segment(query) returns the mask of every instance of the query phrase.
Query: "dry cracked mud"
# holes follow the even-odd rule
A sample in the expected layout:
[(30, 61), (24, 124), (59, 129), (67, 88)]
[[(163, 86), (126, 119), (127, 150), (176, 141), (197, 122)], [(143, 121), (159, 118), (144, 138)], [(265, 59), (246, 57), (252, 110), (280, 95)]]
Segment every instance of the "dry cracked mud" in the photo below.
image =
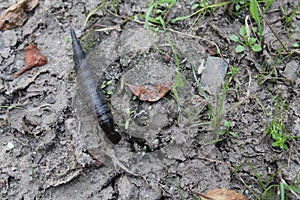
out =
[[(270, 199), (278, 197), (264, 195), (267, 187), (279, 184), (278, 179), (284, 180), (290, 185), (300, 188), (300, 158), (299, 154), (300, 106), (299, 48), (276, 66), (273, 66), (280, 43), (268, 27), (265, 36), (266, 49), (263, 56), (267, 64), (262, 62), (262, 57), (247, 48), (243, 54), (235, 53), (235, 43), (229, 39), (230, 35), (236, 33), (245, 22), (243, 16), (250, 13), (242, 13), (235, 18), (228, 14), (229, 6), (218, 7), (202, 16), (196, 15), (185, 20), (168, 24), (166, 30), (158, 26), (153, 26), (147, 31), (144, 18), (149, 2), (139, 1), (119, 2), (114, 10), (114, 1), (105, 3), (107, 8), (98, 10), (83, 28), (86, 18), (93, 9), (100, 5), (99, 1), (54, 1), (44, 0), (32, 11), (27, 13), (28, 19), (22, 27), (0, 32), (0, 183), (1, 199), (192, 199), (197, 196), (195, 192), (205, 193), (216, 188), (231, 189), (243, 194), (249, 199)], [(119, 144), (113, 145), (106, 139), (96, 121), (86, 108), (73, 70), (72, 49), (70, 41), (70, 28), (74, 29), (88, 55), (87, 59), (99, 81), (99, 87), (104, 84), (104, 91), (113, 93), (106, 96), (111, 105), (117, 129), (124, 137)], [(274, 1), (266, 15), (271, 25), (290, 50), (293, 44), (300, 41), (300, 15), (298, 10), (295, 14), (292, 33), (282, 19), (281, 6), (291, 14), (296, 5), (295, 1)], [(160, 98), (152, 102), (139, 100), (127, 85), (140, 84), (148, 85), (171, 83), (173, 88)], [(32, 41), (49, 61), (46, 65), (34, 68), (18, 77), (13, 76), (24, 64), (24, 48)], [(273, 138), (265, 133), (272, 119), (280, 119), (290, 137), (286, 140), (287, 150), (272, 146)], [(190, 14), (196, 1), (177, 1), (167, 14), (166, 20)], [(0, 1), (0, 13), (16, 2), (11, 1)], [(287, 199), (297, 199), (296, 195), (286, 190)], [(240, 68), (229, 82), (232, 67)], [(266, 66), (275, 68), (272, 74), (267, 74)], [(228, 90), (224, 93), (224, 85), (228, 82)], [(216, 44), (222, 56), (217, 51)], [(175, 50), (178, 61), (174, 55)]]

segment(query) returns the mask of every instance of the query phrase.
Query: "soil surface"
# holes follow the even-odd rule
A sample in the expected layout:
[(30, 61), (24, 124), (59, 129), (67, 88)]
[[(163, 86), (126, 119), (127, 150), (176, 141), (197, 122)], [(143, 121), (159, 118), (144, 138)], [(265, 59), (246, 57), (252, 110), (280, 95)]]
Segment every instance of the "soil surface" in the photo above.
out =
[[(155, 18), (162, 11), (166, 27), (145, 23), (145, 16), (149, 6), (147, 1), (116, 1), (108, 2), (85, 22), (90, 13), (101, 4), (97, 1), (53, 1), (43, 0), (31, 11), (26, 13), (28, 18), (22, 26), (0, 32), (0, 192), (0, 199), (196, 199), (198, 193), (204, 193), (217, 188), (226, 188), (245, 195), (249, 199), (278, 199), (278, 185), (284, 181), (289, 185), (300, 188), (300, 131), (300, 83), (299, 48), (295, 44), (300, 42), (300, 14), (298, 9), (290, 23), (285, 21), (297, 7), (296, 1), (274, 1), (264, 15), (270, 26), (264, 23), (264, 50), (255, 54), (249, 46), (241, 53), (235, 53), (237, 43), (230, 40), (230, 35), (238, 34), (250, 12), (246, 8), (241, 12), (236, 11), (236, 4), (230, 4), (201, 12), (184, 20), (171, 21), (177, 17), (186, 16), (196, 11), (191, 8), (199, 1), (177, 1), (169, 10), (164, 3), (153, 8), (150, 17)], [(85, 102), (82, 93), (85, 88), (76, 82), (70, 37), (72, 27), (87, 53), (87, 59), (96, 80), (110, 103), (118, 132), (122, 134), (122, 141), (116, 145), (109, 142)], [(36, 67), (18, 77), (13, 75), (24, 66), (24, 49), (32, 42), (49, 61), (46, 65)], [(0, 5), (1, 14), (16, 1), (2, 1)], [(298, 199), (297, 195), (286, 189), (285, 194), (287, 199)], [(256, 23), (252, 18), (245, 22), (254, 27)], [(282, 140), (281, 147), (273, 143)], [(237, 74), (231, 75), (237, 67)], [(285, 44), (286, 52), (281, 43)]]

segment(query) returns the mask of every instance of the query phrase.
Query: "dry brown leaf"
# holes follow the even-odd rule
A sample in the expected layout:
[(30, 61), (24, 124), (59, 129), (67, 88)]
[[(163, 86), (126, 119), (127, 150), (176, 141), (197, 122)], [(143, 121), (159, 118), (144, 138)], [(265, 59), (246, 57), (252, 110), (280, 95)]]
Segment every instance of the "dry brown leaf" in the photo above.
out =
[(26, 71), (34, 67), (41, 66), (47, 63), (47, 59), (38, 51), (37, 47), (33, 44), (29, 44), (24, 50), (25, 58), (25, 66), (16, 73), (15, 76), (19, 76), (25, 72)]
[(237, 193), (236, 192), (232, 190), (222, 189), (214, 189), (209, 191), (205, 194), (197, 194), (200, 196), (201, 200), (248, 200), (244, 195)]
[(167, 82), (160, 84), (145, 85), (133, 86), (135, 85), (126, 84), (128, 87), (140, 100), (145, 101), (154, 102), (158, 100), (164, 96), (170, 90), (172, 86), (172, 83), (168, 82)]
[(6, 30), (11, 29), (17, 26), (22, 26), (23, 24), (26, 20), (27, 19), (25, 11), (26, 12), (30, 11), (38, 4), (38, 0), (22, 0), (15, 4), (14, 4), (7, 9), (0, 17), (0, 30)]

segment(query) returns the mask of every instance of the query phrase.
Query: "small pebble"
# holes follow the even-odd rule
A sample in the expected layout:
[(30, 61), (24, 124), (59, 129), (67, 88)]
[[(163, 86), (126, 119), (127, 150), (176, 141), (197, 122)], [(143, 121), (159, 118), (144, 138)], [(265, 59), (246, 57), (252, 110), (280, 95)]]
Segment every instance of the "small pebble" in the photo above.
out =
[(10, 150), (14, 148), (14, 147), (13, 143), (9, 142), (8, 141), (7, 148), (9, 150)]
[(50, 104), (54, 104), (56, 101), (56, 100), (52, 94), (49, 95), (45, 98), (46, 102)]

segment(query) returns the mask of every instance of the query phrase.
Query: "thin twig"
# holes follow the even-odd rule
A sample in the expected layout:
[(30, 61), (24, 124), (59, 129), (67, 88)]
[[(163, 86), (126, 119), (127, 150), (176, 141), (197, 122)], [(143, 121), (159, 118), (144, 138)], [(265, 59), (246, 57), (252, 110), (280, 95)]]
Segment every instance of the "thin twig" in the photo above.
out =
[(248, 68), (246, 68), (249, 78), (249, 80), (247, 90), (247, 98), (249, 98), (250, 94), (251, 83), (252, 81), (251, 74)]
[(272, 32), (279, 42), (283, 48), (288, 54), (289, 51), (288, 50), (283, 43), (279, 37), (274, 30), (270, 25), (264, 16), (259, 6), (258, 5), (258, 9), (261, 16), (265, 22)]
[(209, 158), (204, 155), (202, 156), (204, 157), (200, 157), (198, 158), (203, 159), (211, 162), (218, 163), (222, 164), (226, 166), (231, 170), (234, 171), (234, 168), (229, 164), (225, 162), (218, 160)]
[(290, 147), (290, 148), (288, 160), (288, 167), (290, 167), (290, 164), (292, 155), (292, 151), (293, 147), (292, 149), (294, 141), (293, 139)]
[(135, 173), (133, 172), (120, 162), (120, 160), (114, 155), (110, 155), (109, 157), (111, 158), (115, 166), (117, 165), (118, 166), (122, 169), (129, 174), (133, 175), (134, 176), (141, 176), (137, 173)]

